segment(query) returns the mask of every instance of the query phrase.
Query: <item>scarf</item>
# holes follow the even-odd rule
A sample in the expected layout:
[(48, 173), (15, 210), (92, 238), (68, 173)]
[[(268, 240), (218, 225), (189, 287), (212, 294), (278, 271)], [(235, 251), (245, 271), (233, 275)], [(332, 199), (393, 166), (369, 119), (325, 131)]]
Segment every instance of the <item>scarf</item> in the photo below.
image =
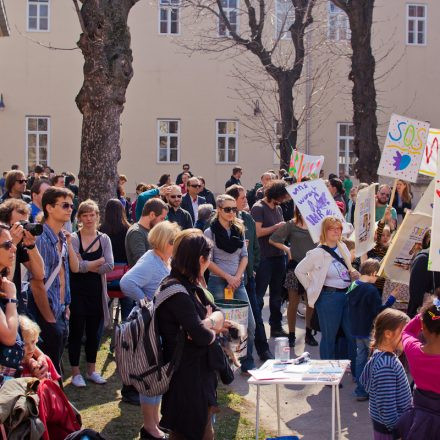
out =
[(214, 234), (215, 238), (215, 243), (218, 248), (230, 254), (234, 253), (237, 249), (241, 249), (244, 244), (244, 238), (237, 227), (233, 224), (231, 225), (230, 232), (231, 232), (229, 237), (227, 230), (222, 226), (217, 218), (211, 223), (210, 228)]

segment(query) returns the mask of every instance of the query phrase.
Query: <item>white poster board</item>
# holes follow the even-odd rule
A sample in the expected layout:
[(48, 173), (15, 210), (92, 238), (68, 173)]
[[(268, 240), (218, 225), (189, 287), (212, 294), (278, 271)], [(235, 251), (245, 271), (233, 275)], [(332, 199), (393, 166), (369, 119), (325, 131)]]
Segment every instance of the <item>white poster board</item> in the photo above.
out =
[(410, 273), (410, 265), (417, 254), (422, 248), (422, 241), (426, 232), (431, 226), (432, 218), (425, 214), (415, 213), (409, 212), (405, 217), (382, 263), (381, 270), (383, 269), (387, 277), (392, 281), (404, 284), (409, 285)]
[(295, 150), (292, 152), (289, 169), (289, 173), (291, 176), (296, 178), (299, 183), (305, 177), (312, 179), (318, 179), (322, 168), (324, 161), (324, 156), (314, 156), (305, 154)]
[(415, 213), (423, 213), (431, 216), (433, 215), (434, 199), (435, 183), (435, 179), (430, 182), (427, 188), (424, 192), (415, 209), (414, 210)]
[(354, 217), (355, 239), (355, 253), (356, 257), (359, 257), (372, 249), (375, 245), (374, 234), (375, 236), (375, 213), (376, 209), (375, 202), (375, 188), (376, 184), (373, 184), (357, 193)]
[(392, 114), (388, 131), (378, 170), (379, 175), (416, 183), (423, 155), (424, 149), (426, 145), (429, 129), (429, 123), (412, 119), (394, 114)]
[(341, 220), (346, 232), (348, 227), (342, 214), (324, 182), (321, 178), (315, 180), (307, 181), (290, 185), (286, 188), (300, 212), (307, 225), (313, 241), (318, 244), (321, 231), (321, 225), (326, 216), (334, 216)]
[(434, 182), (435, 186), (434, 191), (434, 203), (432, 224), (431, 237), (431, 241), (429, 257), (429, 270), (434, 271), (440, 271), (440, 169), (438, 169), (437, 174), (433, 182)]
[(432, 177), (435, 177), (437, 170), (439, 153), (440, 131), (439, 129), (430, 128), (426, 145), (424, 151), (423, 157), (420, 168), (419, 173), (425, 175)]

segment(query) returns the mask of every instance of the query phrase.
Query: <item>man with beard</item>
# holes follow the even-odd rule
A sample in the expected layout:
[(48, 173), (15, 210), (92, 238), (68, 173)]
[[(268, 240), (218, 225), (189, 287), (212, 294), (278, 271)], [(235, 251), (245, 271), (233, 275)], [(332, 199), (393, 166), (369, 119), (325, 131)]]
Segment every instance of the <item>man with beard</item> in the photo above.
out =
[(193, 224), (191, 216), (188, 211), (181, 208), (182, 198), (182, 194), (180, 186), (176, 185), (171, 185), (169, 192), (166, 196), (169, 207), (168, 217), (167, 218), (170, 222), (174, 222), (178, 224), (182, 230), (192, 228)]
[[(379, 185), (378, 191), (376, 195), (376, 216), (375, 221), (377, 222), (384, 218), (385, 210), (388, 205), (390, 198), (391, 194), (391, 190), (390, 186), (386, 184)], [(391, 218), (387, 223), (389, 226), (392, 233), (395, 230), (397, 225), (397, 213), (395, 208), (391, 207)]]

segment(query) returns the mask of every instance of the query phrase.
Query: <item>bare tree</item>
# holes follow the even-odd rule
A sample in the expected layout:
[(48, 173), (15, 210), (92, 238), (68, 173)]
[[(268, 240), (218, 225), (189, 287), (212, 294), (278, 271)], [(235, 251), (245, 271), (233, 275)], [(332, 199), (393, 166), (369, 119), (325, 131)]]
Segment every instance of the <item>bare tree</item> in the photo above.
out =
[(358, 159), (354, 167), (356, 176), (363, 182), (377, 181), (377, 170), (380, 159), (380, 152), (377, 134), (377, 107), (375, 83), (375, 69), (376, 65), (371, 46), (371, 33), (373, 21), (374, 0), (331, 0), (334, 4), (345, 12), (348, 16), (351, 30), (351, 44), (352, 48), (350, 80), (353, 81), (352, 97), (354, 114), (353, 113), (354, 133), (354, 151)]
[(84, 81), (81, 89), (76, 98), (77, 105), (83, 116), (79, 181), (80, 199), (92, 198), (97, 201), (102, 210), (108, 199), (116, 196), (118, 178), (117, 165), (121, 157), (120, 144), (120, 118), (125, 100), (126, 89), (133, 75), (132, 62), (132, 52), (130, 46), (130, 33), (127, 24), (129, 12), (138, 0), (79, 0), (82, 4), (80, 9), (77, 0), (73, 0), (82, 29), (78, 45), (84, 55)]

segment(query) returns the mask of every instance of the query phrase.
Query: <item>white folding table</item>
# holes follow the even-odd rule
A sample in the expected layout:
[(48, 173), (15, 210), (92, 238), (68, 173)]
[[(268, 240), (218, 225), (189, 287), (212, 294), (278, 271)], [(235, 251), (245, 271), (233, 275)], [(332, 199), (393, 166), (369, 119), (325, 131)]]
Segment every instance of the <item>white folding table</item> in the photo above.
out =
[[(260, 401), (260, 386), (275, 386), (276, 396), (278, 436), (281, 436), (281, 423), (280, 412), (279, 389), (279, 385), (314, 385), (318, 384), (331, 386), (332, 392), (331, 419), (331, 424), (332, 428), (331, 435), (331, 440), (340, 439), (341, 434), (340, 398), (339, 385), (342, 380), (345, 373), (346, 369), (350, 364), (350, 360), (343, 360), (321, 361), (311, 361), (312, 367), (341, 367), (342, 373), (327, 373), (317, 374), (313, 376), (305, 374), (276, 374), (277, 378), (271, 379), (264, 379), (258, 380), (254, 377), (249, 377), (248, 384), (257, 386), (256, 417), (256, 440), (259, 440), (259, 423)], [(273, 360), (268, 360), (259, 369), (265, 369), (270, 368), (277, 361)]]

